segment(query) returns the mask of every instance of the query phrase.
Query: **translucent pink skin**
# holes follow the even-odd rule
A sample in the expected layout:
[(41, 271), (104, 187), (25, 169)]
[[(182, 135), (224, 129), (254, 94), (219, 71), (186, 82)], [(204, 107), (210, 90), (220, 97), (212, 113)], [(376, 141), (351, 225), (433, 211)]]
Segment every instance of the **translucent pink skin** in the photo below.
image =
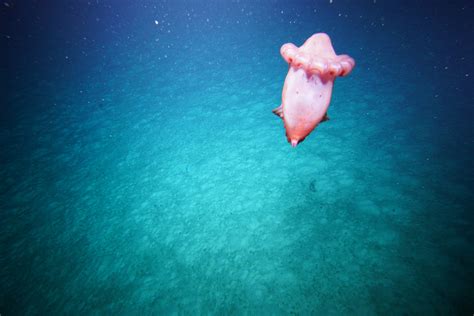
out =
[(349, 55), (336, 55), (329, 37), (326, 33), (318, 33), (311, 36), (301, 47), (297, 47), (293, 44), (289, 43), (283, 45), (280, 51), (283, 57), (289, 64), (289, 70), (283, 87), (281, 108), (273, 111), (283, 118), (288, 142), (294, 147), (306, 138), (326, 116), (331, 98), (334, 81), (337, 76), (347, 76), (352, 70), (356, 62)]

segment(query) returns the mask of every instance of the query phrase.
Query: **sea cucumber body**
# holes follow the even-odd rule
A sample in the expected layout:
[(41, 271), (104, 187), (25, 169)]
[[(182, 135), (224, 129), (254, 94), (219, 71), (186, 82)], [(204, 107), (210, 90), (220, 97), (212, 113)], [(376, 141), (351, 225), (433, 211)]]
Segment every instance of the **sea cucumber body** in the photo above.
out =
[(326, 77), (322, 77), (316, 74), (308, 74), (303, 68), (298, 68), (290, 67), (286, 77), (282, 95), (282, 108), (284, 124), (288, 141), (295, 140), (300, 142), (315, 129), (316, 126), (323, 120), (326, 115), (331, 99), (334, 78)]

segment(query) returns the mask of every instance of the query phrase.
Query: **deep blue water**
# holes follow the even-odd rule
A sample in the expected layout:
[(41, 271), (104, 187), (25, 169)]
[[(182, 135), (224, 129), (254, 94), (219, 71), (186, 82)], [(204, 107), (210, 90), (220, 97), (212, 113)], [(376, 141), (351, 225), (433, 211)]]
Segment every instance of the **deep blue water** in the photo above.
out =
[[(168, 314), (471, 315), (474, 311), (474, 85), (474, 5), (469, 1), (235, 1), (21, 1), (5, 0), (0, 7), (1, 78), (0, 157), (0, 314)], [(288, 69), (278, 50), (287, 41), (299, 45), (316, 31), (329, 33), (337, 53), (348, 53), (357, 63), (349, 77), (337, 78), (329, 111), (330, 118), (295, 149), (287, 143), (282, 123), (270, 111), (281, 103), (281, 90)]]

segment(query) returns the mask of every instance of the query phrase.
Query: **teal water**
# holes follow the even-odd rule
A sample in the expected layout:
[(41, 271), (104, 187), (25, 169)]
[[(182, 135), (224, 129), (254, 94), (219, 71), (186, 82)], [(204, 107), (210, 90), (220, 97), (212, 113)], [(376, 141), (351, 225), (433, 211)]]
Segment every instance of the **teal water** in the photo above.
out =
[[(396, 4), (383, 1), (350, 1), (285, 2), (146, 2), (127, 4), (103, 1), (49, 4), (8, 2), (2, 6), (2, 83), (0, 216), (0, 315), (33, 314), (169, 314), (428, 315), (470, 315), (474, 311), (473, 158), (474, 151), (472, 65), (473, 6), (469, 2), (403, 1)], [(329, 112), (331, 118), (294, 149), (287, 143), (282, 123), (270, 111), (281, 103), (281, 90), (288, 67), (279, 54), (280, 45), (289, 41), (299, 45), (316, 31), (329, 33), (337, 53), (349, 53), (357, 62), (350, 76), (337, 79)]]

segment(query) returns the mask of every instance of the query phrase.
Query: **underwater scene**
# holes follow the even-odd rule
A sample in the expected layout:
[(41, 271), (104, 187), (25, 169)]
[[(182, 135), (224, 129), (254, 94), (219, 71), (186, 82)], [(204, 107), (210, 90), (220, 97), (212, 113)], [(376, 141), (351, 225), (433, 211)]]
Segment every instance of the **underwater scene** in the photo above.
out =
[(1, 86), (0, 149), (0, 315), (473, 315), (474, 308), (474, 2), (430, 0), (320, 0), (316, 1), (188, 0), (130, 1), (100, 0), (3, 0), (0, 4)]

